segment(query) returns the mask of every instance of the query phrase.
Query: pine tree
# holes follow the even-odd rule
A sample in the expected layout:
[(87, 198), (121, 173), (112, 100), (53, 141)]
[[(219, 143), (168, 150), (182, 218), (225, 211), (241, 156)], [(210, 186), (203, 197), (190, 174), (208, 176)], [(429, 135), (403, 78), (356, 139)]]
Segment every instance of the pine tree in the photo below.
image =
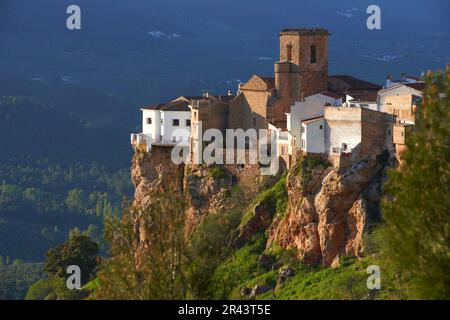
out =
[(427, 88), (424, 94), (422, 106), (418, 108), (416, 115), (416, 126), (414, 132), (407, 136), (407, 149), (404, 155), (405, 165), (391, 172), (388, 181), (385, 186), (387, 196), (383, 204), (383, 212), (386, 225), (383, 235), (385, 257), (393, 263), (408, 279), (410, 295), (414, 298), (437, 299), (450, 299), (450, 140), (450, 111), (449, 102), (450, 90), (449, 83), (450, 75), (449, 68), (444, 72), (427, 74)]

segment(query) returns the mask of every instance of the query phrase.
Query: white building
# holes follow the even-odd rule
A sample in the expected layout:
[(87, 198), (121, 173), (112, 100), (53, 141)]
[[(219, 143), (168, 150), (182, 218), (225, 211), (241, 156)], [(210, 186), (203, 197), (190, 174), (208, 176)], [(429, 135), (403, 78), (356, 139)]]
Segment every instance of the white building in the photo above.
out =
[(276, 137), (276, 143), (277, 147), (276, 152), (277, 152), (277, 156), (283, 158), (289, 168), (291, 160), (291, 157), (293, 153), (291, 141), (291, 138), (289, 132), (285, 129), (278, 128), (271, 123), (269, 123), (268, 128)]
[[(328, 106), (341, 106), (342, 104), (343, 97), (334, 93), (326, 91), (306, 97), (304, 101), (296, 102), (291, 108), (291, 112), (286, 114), (287, 116), (287, 127), (289, 135), (289, 143), (293, 149), (303, 149), (301, 145), (302, 138), (307, 141), (306, 137), (302, 137), (302, 121), (323, 117), (325, 108)], [(313, 142), (314, 148), (318, 147)]]
[(379, 111), (378, 103), (377, 98), (377, 94), (370, 94), (354, 95), (352, 96), (347, 94), (345, 100), (347, 101), (343, 103), (343, 106), (348, 107), (366, 108), (375, 111)]
[[(301, 123), (301, 137), (299, 145), (299, 149), (305, 153), (325, 154), (333, 164), (343, 163), (342, 161), (355, 161), (370, 156), (376, 156), (382, 153), (386, 148), (386, 133), (385, 129), (386, 119), (386, 114), (366, 108), (356, 107), (339, 107), (327, 106), (324, 111), (324, 116), (308, 119), (304, 119)], [(343, 160), (344, 156), (347, 160)]]
[(301, 124), (301, 136), (300, 149), (307, 153), (325, 153), (325, 127), (326, 123), (324, 117), (316, 117), (318, 118), (307, 119), (303, 120)]
[(147, 149), (150, 150), (152, 145), (171, 146), (178, 144), (189, 146), (191, 133), (191, 111), (188, 100), (183, 97), (181, 97), (165, 104), (158, 104), (147, 107), (141, 109), (142, 113), (142, 133), (137, 135), (133, 133), (131, 137), (132, 143), (144, 143), (147, 145)]

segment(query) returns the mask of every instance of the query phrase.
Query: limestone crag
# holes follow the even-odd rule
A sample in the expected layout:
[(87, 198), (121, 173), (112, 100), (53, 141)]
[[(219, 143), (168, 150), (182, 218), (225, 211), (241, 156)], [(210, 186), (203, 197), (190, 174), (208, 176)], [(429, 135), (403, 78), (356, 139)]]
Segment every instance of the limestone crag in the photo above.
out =
[(273, 226), (269, 233), (268, 247), (275, 243), (285, 248), (295, 248), (301, 260), (308, 264), (321, 264), (325, 266), (334, 266), (338, 264), (341, 255), (361, 257), (363, 253), (363, 234), (367, 227), (369, 222), (379, 217), (378, 204), (380, 197), (381, 182), (383, 175), (383, 166), (380, 161), (367, 159), (354, 164), (351, 168), (341, 171), (331, 166), (320, 165), (311, 170), (305, 169), (300, 162), (289, 171), (287, 182), (287, 186), (289, 197), (289, 205), (287, 215), (274, 221)]

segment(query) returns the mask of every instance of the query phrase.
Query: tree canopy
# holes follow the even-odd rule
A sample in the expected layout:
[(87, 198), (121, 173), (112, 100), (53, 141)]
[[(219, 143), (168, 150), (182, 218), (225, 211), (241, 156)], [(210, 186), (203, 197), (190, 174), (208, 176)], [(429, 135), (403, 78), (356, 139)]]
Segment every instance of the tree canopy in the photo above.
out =
[(383, 204), (383, 209), (386, 226), (382, 237), (385, 244), (385, 257), (393, 262), (396, 267), (407, 275), (411, 291), (416, 298), (437, 299), (450, 299), (450, 141), (450, 111), (449, 102), (450, 90), (449, 83), (450, 75), (448, 67), (445, 72), (427, 74), (427, 88), (423, 97), (423, 104), (417, 109), (415, 130), (406, 138), (407, 148), (403, 156), (405, 163), (400, 167), (392, 171), (385, 186), (387, 196)]

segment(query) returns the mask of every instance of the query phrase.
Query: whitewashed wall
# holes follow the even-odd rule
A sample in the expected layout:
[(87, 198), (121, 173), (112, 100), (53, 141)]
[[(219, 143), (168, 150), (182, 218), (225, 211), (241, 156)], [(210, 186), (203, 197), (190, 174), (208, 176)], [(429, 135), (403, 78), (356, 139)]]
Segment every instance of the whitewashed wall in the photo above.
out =
[(325, 153), (325, 138), (324, 134), (325, 130), (325, 121), (323, 117), (314, 121), (307, 122), (307, 123), (303, 122), (302, 124), (304, 131), (302, 135), (302, 139), (304, 139), (305, 143), (305, 148), (302, 150), (308, 153)]
[(339, 105), (342, 101), (339, 99), (335, 99), (331, 97), (321, 94), (316, 94), (311, 96), (306, 97), (304, 102), (297, 102), (291, 107), (291, 111), (288, 117), (288, 130), (293, 136), (297, 138), (297, 145), (300, 146), (301, 127), (301, 123), (303, 120), (318, 117), (322, 117), (324, 114), (325, 105), (328, 104), (335, 105)]
[(325, 134), (325, 144), (328, 153), (332, 153), (333, 148), (342, 148), (342, 144), (347, 144), (347, 152), (349, 152), (361, 143), (361, 108), (336, 108), (330, 107), (325, 109), (325, 117), (328, 127), (327, 134)]
[[(142, 132), (146, 134), (150, 134), (152, 139), (159, 139), (159, 138), (161, 134), (160, 111), (158, 110), (150, 110), (142, 109)], [(147, 119), (149, 118), (153, 119), (151, 124), (147, 124)]]
[[(177, 142), (181, 141), (187, 143), (189, 143), (191, 132), (191, 127), (186, 125), (186, 121), (191, 119), (191, 111), (162, 111), (161, 114), (162, 125), (161, 129), (161, 133), (163, 137), (163, 142), (173, 143), (173, 137), (175, 137)], [(173, 120), (178, 118), (179, 122), (179, 126), (173, 126)]]

